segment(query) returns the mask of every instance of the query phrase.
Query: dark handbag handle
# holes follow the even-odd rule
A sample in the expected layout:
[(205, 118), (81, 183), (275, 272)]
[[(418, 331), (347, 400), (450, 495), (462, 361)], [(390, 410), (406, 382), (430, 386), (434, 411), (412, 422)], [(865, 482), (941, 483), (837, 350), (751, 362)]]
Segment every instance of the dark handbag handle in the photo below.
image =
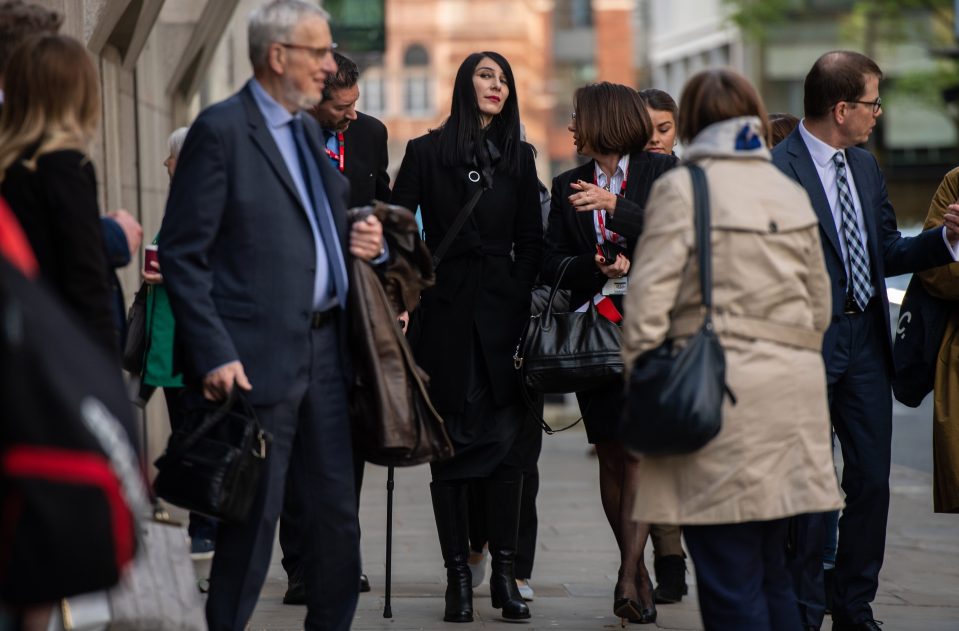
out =
[(712, 284), (711, 261), (711, 233), (709, 192), (705, 173), (701, 167), (693, 163), (689, 163), (687, 167), (691, 175), (694, 201), (694, 219), (696, 235), (702, 303), (705, 308), (704, 325), (707, 329), (712, 329)]
[[(530, 393), (523, 377), (524, 372), (521, 363), (517, 367), (519, 371), (520, 391), (524, 402), (531, 417), (538, 422), (545, 434), (550, 435), (567, 430), (575, 426), (584, 419), (582, 415), (576, 420), (562, 428), (555, 429), (536, 411), (536, 403)], [(542, 316), (547, 322), (552, 314), (553, 301), (559, 290), (560, 284), (569, 266), (578, 257), (568, 256), (561, 262), (556, 274), (545, 309)], [(591, 297), (589, 303), (591, 311), (597, 310)], [(518, 357), (514, 357), (514, 362), (518, 361)], [(519, 348), (516, 350), (518, 356)]]
[[(694, 203), (694, 216), (698, 256), (702, 303), (705, 309), (703, 328), (709, 331), (713, 331), (712, 313), (711, 231), (711, 220), (709, 195), (706, 175), (702, 167), (690, 162), (687, 166), (692, 179)], [(725, 391), (734, 406), (737, 401), (736, 396), (727, 384), (723, 384)]]
[(205, 435), (223, 420), (230, 412), (239, 400), (244, 410), (253, 420), (255, 425), (260, 447), (259, 454), (261, 458), (265, 458), (265, 437), (253, 410), (251, 405), (244, 398), (239, 395), (239, 388), (235, 381), (225, 401), (211, 414), (207, 415), (199, 426), (177, 446), (176, 451), (167, 455), (174, 457), (186, 452), (192, 447)]
[(485, 191), (492, 187), (492, 171), (491, 167), (483, 168), (483, 185), (473, 195), (461, 209), (450, 228), (444, 236), (441, 242), (432, 256), (432, 261), (434, 270), (437, 268), (445, 256), (454, 239), (457, 237), (474, 209), (480, 198)]

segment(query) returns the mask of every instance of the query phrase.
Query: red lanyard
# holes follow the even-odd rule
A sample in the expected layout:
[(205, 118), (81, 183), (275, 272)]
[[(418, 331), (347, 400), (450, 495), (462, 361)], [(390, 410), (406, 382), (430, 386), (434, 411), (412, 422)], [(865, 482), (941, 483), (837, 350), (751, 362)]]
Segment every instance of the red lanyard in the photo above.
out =
[(343, 132), (337, 132), (337, 140), (339, 152), (338, 153), (333, 151), (327, 147), (325, 150), (329, 158), (338, 164), (338, 169), (342, 174), (345, 170), (345, 145)]
[[(615, 243), (626, 241), (621, 235), (606, 229), (605, 224), (605, 211), (601, 210), (595, 211), (596, 221), (598, 225), (600, 234), (604, 242), (611, 241)], [(628, 166), (620, 187), (619, 196), (624, 196), (625, 194), (629, 171)], [(598, 186), (598, 179), (594, 168), (594, 184)], [(608, 182), (612, 179), (609, 177)]]

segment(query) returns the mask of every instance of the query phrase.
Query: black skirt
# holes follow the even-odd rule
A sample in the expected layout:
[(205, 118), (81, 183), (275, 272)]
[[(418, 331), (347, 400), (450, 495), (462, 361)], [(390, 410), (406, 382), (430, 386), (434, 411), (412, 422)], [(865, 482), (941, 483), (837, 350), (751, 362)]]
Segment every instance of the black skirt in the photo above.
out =
[(478, 338), (474, 330), (470, 357), (471, 365), (465, 405), (462, 413), (441, 412), (454, 449), (454, 457), (431, 465), (433, 480), (450, 480), (488, 477), (500, 466), (523, 468), (527, 458), (524, 454), (529, 450), (528, 440), (517, 440), (521, 435), (530, 437), (530, 432), (521, 432), (524, 424), (532, 424), (524, 403), (518, 401), (502, 406), (496, 406)]
[(609, 442), (618, 442), (620, 438), (620, 421), (624, 405), (623, 386), (617, 381), (611, 385), (581, 393), (577, 393), (577, 398), (585, 427), (589, 444), (595, 444)]

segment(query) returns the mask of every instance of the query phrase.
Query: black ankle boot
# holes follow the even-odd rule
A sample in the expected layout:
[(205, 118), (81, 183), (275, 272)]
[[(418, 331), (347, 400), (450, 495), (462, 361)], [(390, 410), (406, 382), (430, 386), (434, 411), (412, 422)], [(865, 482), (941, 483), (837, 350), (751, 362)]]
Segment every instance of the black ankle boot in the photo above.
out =
[(486, 513), (488, 521), (489, 547), (491, 554), (491, 574), (489, 582), (493, 608), (502, 609), (502, 615), (505, 619), (514, 620), (528, 619), (531, 615), (528, 607), (519, 592), (515, 579), (514, 565), (516, 553), (522, 482), (522, 478), (508, 481), (491, 479), (487, 481)]
[(654, 569), (658, 586), (654, 591), (654, 601), (659, 604), (669, 604), (681, 602), (683, 596), (689, 592), (685, 580), (686, 566), (682, 555), (669, 555), (654, 560)]
[(473, 615), (471, 574), (468, 565), (469, 552), (467, 510), (467, 484), (456, 481), (434, 481), (430, 485), (437, 530), (447, 575), (444, 622), (473, 622)]

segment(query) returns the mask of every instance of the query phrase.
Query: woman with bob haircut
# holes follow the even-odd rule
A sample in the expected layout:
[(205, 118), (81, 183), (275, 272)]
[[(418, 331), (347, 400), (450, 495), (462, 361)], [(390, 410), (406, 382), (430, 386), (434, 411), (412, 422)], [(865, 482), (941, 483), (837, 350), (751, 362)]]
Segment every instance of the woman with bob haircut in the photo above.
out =
[(37, 258), (41, 275), (70, 307), (100, 346), (115, 357), (119, 351), (118, 334), (114, 320), (109, 266), (105, 254), (97, 195), (96, 177), (87, 150), (97, 128), (100, 111), (99, 84), (92, 61), (81, 43), (69, 37), (46, 34), (32, 37), (20, 44), (11, 56), (4, 78), (4, 101), (0, 121), (0, 190), (20, 222)]
[[(559, 287), (571, 290), (570, 306), (575, 310), (594, 300), (600, 312), (618, 323), (623, 312), (624, 278), (629, 271), (631, 254), (643, 229), (644, 207), (654, 179), (678, 163), (674, 157), (644, 151), (651, 134), (651, 122), (641, 96), (630, 87), (605, 82), (581, 87), (574, 93), (574, 110), (569, 127), (578, 153), (590, 158), (589, 162), (559, 175), (553, 181), (543, 281), (553, 282), (563, 261), (573, 256)], [(620, 550), (620, 565), (614, 595), (614, 612), (617, 617), (640, 623), (652, 623), (657, 619), (651, 584), (642, 554), (650, 527), (632, 521), (639, 463), (627, 453), (619, 439), (618, 428), (623, 404), (621, 383), (612, 383), (606, 387), (576, 394), (590, 443), (595, 445), (599, 463), (599, 484), (604, 510)]]
[(468, 484), (472, 481), (485, 486), (488, 546), (492, 555), (490, 585), (492, 604), (507, 620), (530, 618), (530, 613), (519, 592), (514, 576), (524, 455), (517, 439), (523, 423), (530, 423), (512, 363), (514, 346), (530, 315), (531, 287), (541, 267), (543, 240), (538, 184), (532, 146), (521, 141), (517, 87), (508, 61), (496, 52), (471, 53), (462, 63), (455, 77), (450, 116), (441, 127), (409, 142), (393, 188), (392, 202), (413, 209), (420, 206), (427, 245), (434, 253), (460, 212), (477, 190), (487, 187), (436, 269), (436, 286), (425, 292), (409, 333), (419, 365), (430, 375), (432, 401), (444, 419), (456, 453), (450, 460), (432, 464), (431, 492), (438, 534), (447, 574), (444, 621), (453, 622), (473, 621), (472, 591), (469, 557)]
[[(682, 93), (679, 124), (685, 159), (702, 167), (707, 175), (711, 222), (713, 324), (725, 353), (726, 379), (737, 401), (724, 400), (721, 432), (702, 449), (687, 455), (641, 457), (635, 516), (639, 521), (681, 525), (696, 571), (699, 602), (706, 630), (797, 631), (802, 627), (785, 555), (788, 516), (834, 510), (842, 506), (832, 459), (825, 373), (821, 352), (821, 338), (830, 321), (831, 303), (816, 217), (805, 191), (771, 164), (766, 108), (749, 81), (728, 69), (702, 71), (690, 80)], [(701, 327), (703, 316), (694, 225), (694, 203), (690, 174), (679, 168), (660, 179), (653, 188), (646, 211), (646, 225), (635, 254), (636, 274), (631, 275), (624, 325), (624, 358), (628, 372), (638, 356), (671, 339), (680, 344)]]

